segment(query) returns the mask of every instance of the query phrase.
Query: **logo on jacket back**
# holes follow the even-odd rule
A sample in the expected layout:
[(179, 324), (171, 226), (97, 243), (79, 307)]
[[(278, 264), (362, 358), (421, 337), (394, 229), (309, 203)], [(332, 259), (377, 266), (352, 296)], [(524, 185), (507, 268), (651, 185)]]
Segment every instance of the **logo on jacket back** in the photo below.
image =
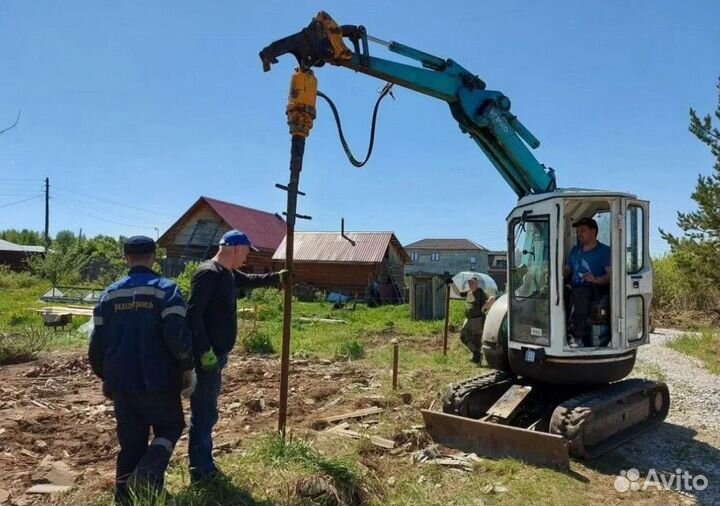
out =
[(119, 303), (114, 303), (113, 306), (115, 312), (124, 311), (147, 310), (152, 310), (154, 307), (154, 303), (151, 301), (131, 301), (133, 302)]

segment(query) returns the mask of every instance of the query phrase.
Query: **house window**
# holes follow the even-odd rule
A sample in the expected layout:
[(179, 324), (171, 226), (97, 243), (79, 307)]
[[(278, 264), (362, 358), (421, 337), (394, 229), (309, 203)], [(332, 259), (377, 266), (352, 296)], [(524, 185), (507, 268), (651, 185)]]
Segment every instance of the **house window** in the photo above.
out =
[(440, 257), (439, 253), (432, 253), (431, 256), (431, 260), (434, 261), (439, 261)]
[(476, 258), (475, 256), (471, 256), (470, 259), (470, 263), (472, 264), (476, 264)]
[(501, 268), (506, 268), (507, 266), (507, 260), (504, 258), (500, 259), (496, 259), (495, 262), (495, 266)]
[(419, 257), (419, 254), (416, 252), (412, 252), (411, 255), (411, 261), (414, 262), (418, 261)]

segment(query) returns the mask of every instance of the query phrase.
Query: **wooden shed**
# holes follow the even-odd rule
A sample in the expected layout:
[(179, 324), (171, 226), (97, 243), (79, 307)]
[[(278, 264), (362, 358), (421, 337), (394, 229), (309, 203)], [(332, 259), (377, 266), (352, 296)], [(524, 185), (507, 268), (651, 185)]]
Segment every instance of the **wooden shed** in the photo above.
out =
[[(404, 266), (410, 259), (393, 232), (347, 232), (344, 238), (339, 232), (296, 232), (294, 242), (294, 265), (296, 282), (306, 282), (320, 290), (340, 292), (347, 295), (365, 297), (367, 287), (374, 286), (381, 300), (389, 302), (399, 302), (404, 300), (403, 280)], [(274, 269), (283, 268), (286, 257), (284, 239), (273, 256)]]
[(285, 221), (279, 215), (202, 196), (158, 239), (158, 244), (167, 250), (167, 257), (164, 267), (165, 275), (174, 276), (182, 272), (186, 263), (193, 261), (202, 261), (215, 255), (219, 240), (226, 231), (233, 229), (240, 230), (247, 234), (253, 244), (260, 252), (250, 252), (244, 271), (252, 273), (270, 272), (272, 268), (272, 256), (285, 236), (286, 228)]

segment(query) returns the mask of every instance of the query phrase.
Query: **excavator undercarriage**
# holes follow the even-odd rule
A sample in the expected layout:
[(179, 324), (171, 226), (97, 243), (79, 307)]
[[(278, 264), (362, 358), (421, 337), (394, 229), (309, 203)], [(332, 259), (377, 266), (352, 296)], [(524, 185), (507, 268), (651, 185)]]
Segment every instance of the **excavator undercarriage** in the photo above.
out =
[(452, 386), (445, 395), (443, 401), (443, 412), (424, 410), (423, 415), (428, 433), (436, 442), (467, 451), (472, 451), (492, 457), (513, 457), (538, 465), (567, 469), (570, 457), (592, 459), (635, 437), (665, 419), (669, 408), (669, 392), (664, 383), (641, 379), (628, 379), (601, 386), (567, 386), (546, 384), (517, 377), (507, 372), (495, 372), (473, 378)]

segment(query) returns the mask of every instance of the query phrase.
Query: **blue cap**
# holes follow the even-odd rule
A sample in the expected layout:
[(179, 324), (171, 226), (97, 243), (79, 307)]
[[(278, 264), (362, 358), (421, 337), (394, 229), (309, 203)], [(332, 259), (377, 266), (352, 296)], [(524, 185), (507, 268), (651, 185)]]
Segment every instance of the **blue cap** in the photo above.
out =
[(219, 243), (220, 246), (248, 246), (252, 250), (257, 252), (258, 250), (252, 244), (250, 240), (246, 234), (240, 231), (234, 229), (225, 233), (222, 237)]
[(147, 236), (137, 235), (138, 236), (133, 236), (126, 240), (123, 246), (124, 255), (138, 255), (147, 254), (155, 252), (156, 245), (153, 239)]

